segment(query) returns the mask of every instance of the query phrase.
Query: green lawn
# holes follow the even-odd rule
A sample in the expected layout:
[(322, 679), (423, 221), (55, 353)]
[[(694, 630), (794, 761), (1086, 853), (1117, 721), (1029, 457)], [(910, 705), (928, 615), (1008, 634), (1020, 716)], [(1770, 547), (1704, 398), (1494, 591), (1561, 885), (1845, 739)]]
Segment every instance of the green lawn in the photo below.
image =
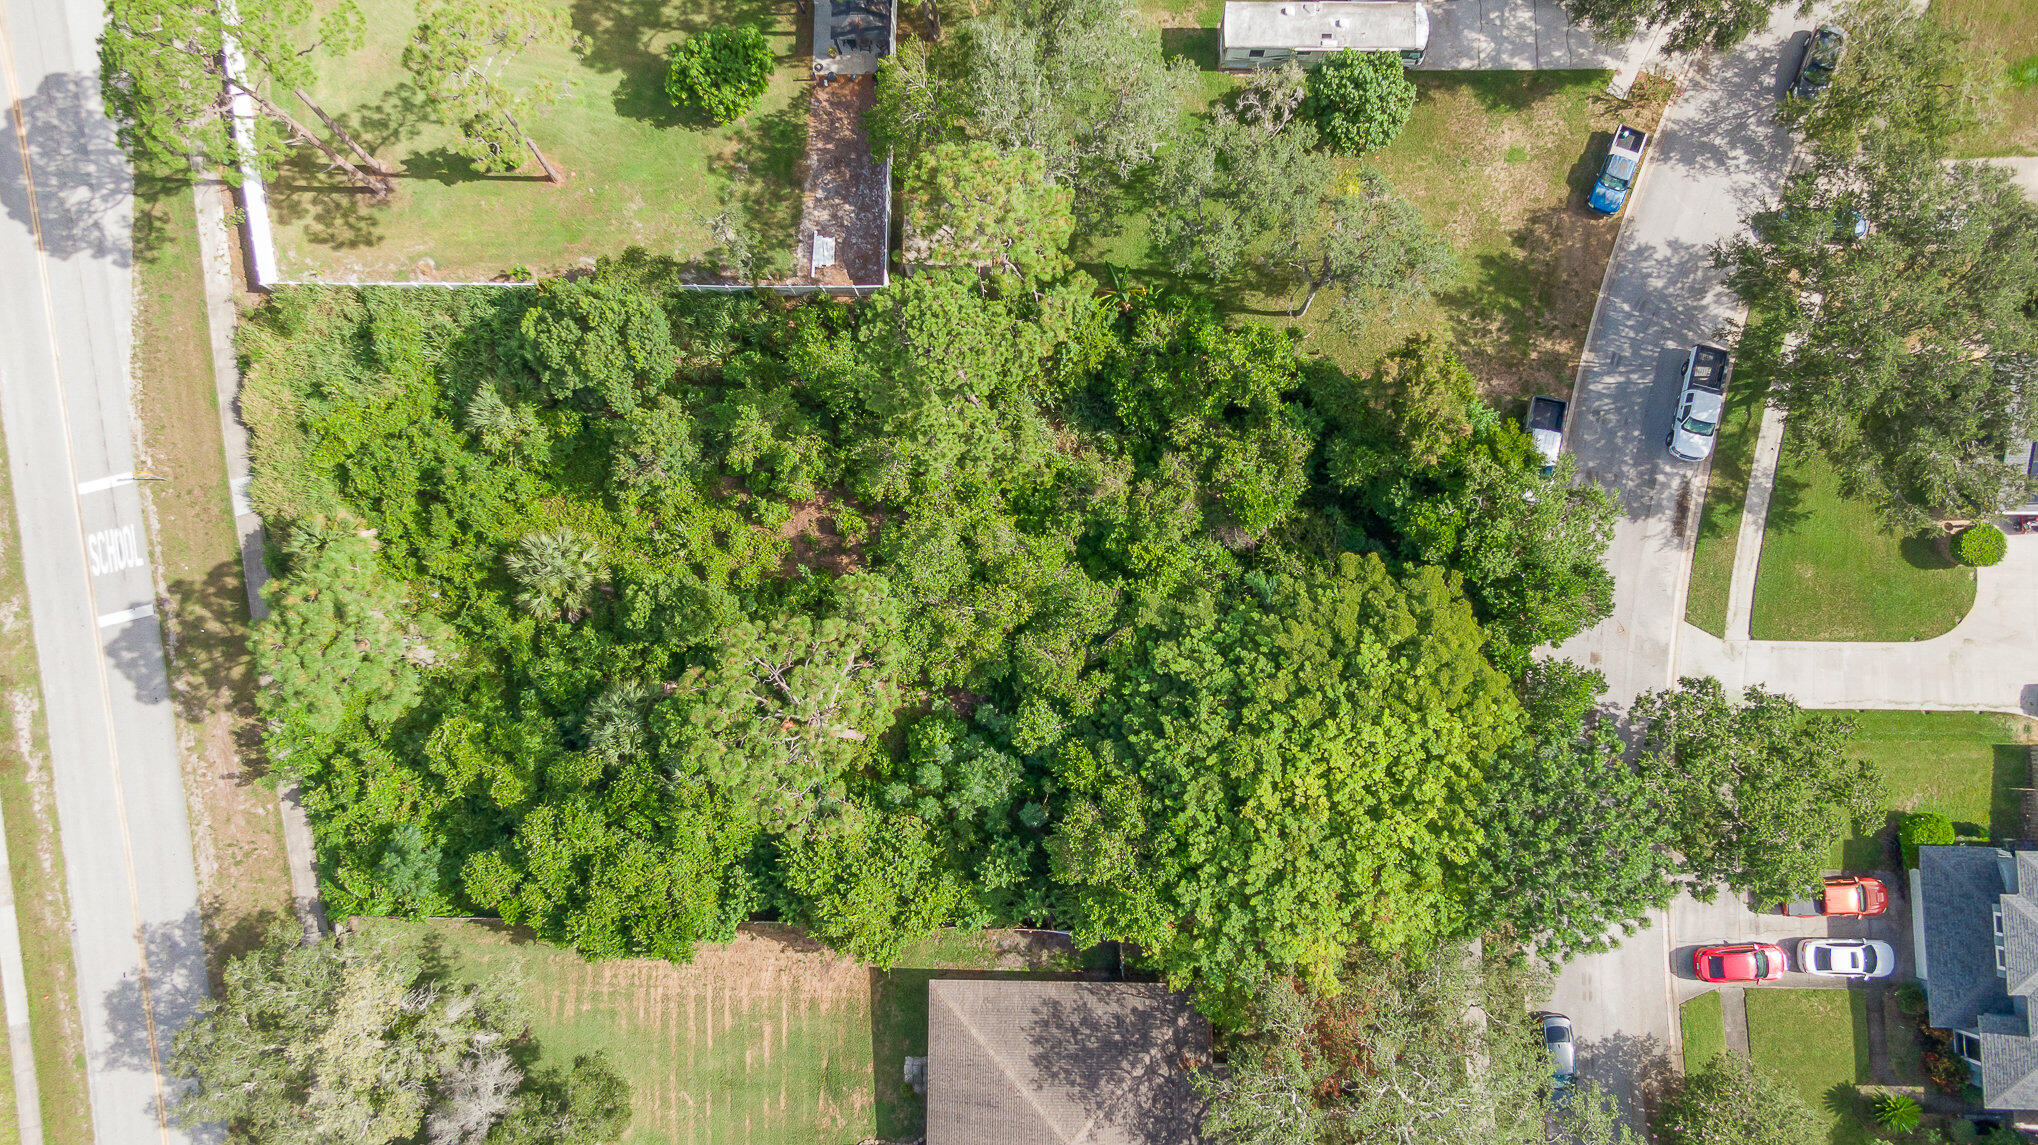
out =
[(1837, 1145), (1876, 1141), (1867, 1101), (1854, 1087), (1872, 1082), (1867, 1019), (1868, 991), (1831, 989), (1750, 989), (1746, 995), (1751, 1056), (1758, 1067), (1770, 1069), (1792, 1083), (1832, 1126), (1830, 1140)]
[[(1877, 766), (1887, 786), (1892, 812), (1932, 811), (1948, 816), (1964, 836), (2003, 838), (2020, 837), (2020, 789), (2028, 784), (2028, 748), (2038, 723), (2021, 716), (1993, 713), (1862, 711), (1851, 713), (1860, 729), (1851, 749)], [(1894, 816), (1878, 836), (1848, 838), (1829, 861), (1835, 867), (1857, 870), (1886, 867), (1884, 840), (1894, 831)]]
[(949, 973), (1054, 974), (1073, 968), (1073, 958), (1028, 945), (994, 947), (985, 934), (951, 932), (908, 948), (896, 969), (884, 972), (820, 948), (791, 928), (751, 925), (735, 943), (702, 946), (685, 966), (647, 959), (590, 960), (487, 921), (438, 920), (420, 923), (368, 918), (357, 922), (372, 930), (429, 935), (459, 976), (472, 980), (506, 973), (517, 978), (547, 1063), (569, 1063), (576, 1055), (601, 1049), (632, 1084), (634, 1112), (624, 1145), (855, 1145), (868, 1139), (914, 1137), (924, 1124), (924, 1102), (903, 1083), (903, 1057), (926, 1054), (926, 981)]
[(1712, 991), (1686, 1001), (1679, 1007), (1685, 1073), (1695, 1072), (1726, 1048), (1721, 997), (1718, 991)]
[[(1234, 318), (1299, 329), (1301, 346), (1349, 370), (1363, 370), (1414, 332), (1445, 329), (1489, 396), (1515, 398), (1537, 393), (1568, 395), (1618, 223), (1585, 213), (1581, 204), (1614, 128), (1624, 121), (1653, 127), (1672, 93), (1668, 84), (1646, 76), (1626, 102), (1604, 95), (1610, 73), (1599, 71), (1411, 73), (1421, 95), (1408, 125), (1400, 137), (1364, 160), (1449, 237), (1465, 271), (1460, 281), (1434, 302), (1352, 324), (1340, 319), (1327, 296), (1300, 322), (1287, 316), (1299, 300), (1279, 284), (1247, 279), (1219, 285), (1182, 283), (1148, 262), (1144, 215), (1134, 212), (1120, 233), (1077, 250), (1078, 259), (1101, 275), (1104, 262), (1149, 278), (1208, 292)], [(1159, 27), (1164, 55), (1187, 59), (1201, 69), (1188, 115), (1235, 89), (1242, 80), (1213, 70), (1220, 4), (1205, 0), (1147, 0), (1142, 6)]]
[(2009, 71), (2010, 87), (2004, 92), (2002, 121), (1961, 140), (1957, 153), (1963, 157), (2002, 155), (2038, 155), (2038, 0), (1936, 0), (1930, 9), (1937, 18), (1967, 30), (1981, 47), (1996, 51)]
[[(584, 52), (536, 51), (518, 62), (517, 71), (563, 75), (572, 85), (560, 103), (528, 125), (538, 143), (569, 178), (561, 188), (543, 182), (534, 163), (509, 176), (482, 176), (448, 149), (454, 138), (409, 97), (398, 57), (415, 22), (415, 0), (361, 0), (368, 37), (362, 48), (337, 60), (320, 60), (321, 80), (312, 93), (379, 157), (403, 170), (400, 189), (390, 204), (374, 205), (309, 161), (287, 169), (270, 187), (279, 259), (287, 276), (342, 280), (487, 279), (522, 267), (540, 273), (564, 269), (633, 244), (686, 259), (701, 257), (712, 245), (707, 222), (727, 206), (747, 216), (762, 249), (791, 260), (803, 194), (793, 175), (804, 153), (806, 97), (803, 16), (761, 0), (660, 0), (638, 5), (606, 0), (558, 0), (587, 42)], [(782, 64), (760, 105), (735, 124), (714, 128), (672, 108), (663, 91), (664, 47), (687, 31), (733, 22), (764, 22)]]
[(1754, 639), (1893, 641), (1920, 640), (1944, 634), (1958, 624), (1972, 606), (1975, 592), (1974, 571), (1951, 563), (1932, 539), (1924, 535), (1905, 537), (1887, 533), (1868, 504), (1842, 495), (1835, 471), (1823, 458), (1794, 448), (1786, 425), (1784, 448), (1767, 522), (1752, 608), (1752, 635)]
[(1765, 328), (1753, 324), (1737, 349), (1737, 364), (1718, 435), (1693, 555), (1685, 620), (1715, 636), (1724, 638), (1730, 585), (1749, 478), (1769, 380)]

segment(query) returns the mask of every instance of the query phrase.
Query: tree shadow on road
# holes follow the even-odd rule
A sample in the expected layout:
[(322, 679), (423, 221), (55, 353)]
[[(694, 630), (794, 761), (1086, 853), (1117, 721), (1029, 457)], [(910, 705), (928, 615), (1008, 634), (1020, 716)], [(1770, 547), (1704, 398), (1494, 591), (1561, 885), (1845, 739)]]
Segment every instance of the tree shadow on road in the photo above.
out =
[[(98, 77), (68, 71), (45, 76), (35, 91), (19, 100), (19, 117), (0, 117), (0, 203), (9, 218), (34, 231), (40, 248), (52, 258), (65, 261), (81, 255), (125, 267), (132, 265), (134, 254), (129, 223), (134, 184), (127, 160), (101, 110)], [(30, 171), (21, 169), (25, 152)]]

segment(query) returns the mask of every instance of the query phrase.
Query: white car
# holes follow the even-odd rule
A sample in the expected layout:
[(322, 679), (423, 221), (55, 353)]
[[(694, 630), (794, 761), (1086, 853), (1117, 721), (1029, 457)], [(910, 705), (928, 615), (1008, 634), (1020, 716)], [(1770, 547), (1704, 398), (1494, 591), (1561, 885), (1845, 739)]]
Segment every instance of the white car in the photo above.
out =
[(1896, 968), (1896, 953), (1889, 943), (1877, 940), (1823, 938), (1802, 940), (1798, 945), (1796, 963), (1801, 971), (1822, 976), (1862, 980), (1870, 980), (1888, 977)]
[(1722, 347), (1702, 343), (1694, 347), (1687, 359), (1679, 400), (1666, 442), (1669, 452), (1681, 460), (1694, 462), (1703, 461), (1711, 454), (1724, 408), (1724, 396), (1731, 368), (1730, 353)]

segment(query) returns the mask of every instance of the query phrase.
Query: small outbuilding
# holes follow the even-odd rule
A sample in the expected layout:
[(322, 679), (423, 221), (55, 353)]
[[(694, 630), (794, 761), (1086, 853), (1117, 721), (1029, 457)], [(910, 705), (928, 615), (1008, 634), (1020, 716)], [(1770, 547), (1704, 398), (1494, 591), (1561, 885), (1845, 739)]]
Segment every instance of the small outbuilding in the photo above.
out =
[(1219, 68), (1226, 70), (1250, 70), (1281, 63), (1292, 58), (1309, 67), (1339, 51), (1396, 52), (1406, 66), (1420, 64), (1429, 39), (1429, 14), (1423, 2), (1395, 0), (1227, 0), (1219, 32)]
[(1210, 1027), (1182, 995), (1157, 984), (1099, 981), (935, 979), (929, 983), (926, 1145), (1198, 1145), (1203, 1105), (1191, 1081), (1191, 1071), (1210, 1062)]

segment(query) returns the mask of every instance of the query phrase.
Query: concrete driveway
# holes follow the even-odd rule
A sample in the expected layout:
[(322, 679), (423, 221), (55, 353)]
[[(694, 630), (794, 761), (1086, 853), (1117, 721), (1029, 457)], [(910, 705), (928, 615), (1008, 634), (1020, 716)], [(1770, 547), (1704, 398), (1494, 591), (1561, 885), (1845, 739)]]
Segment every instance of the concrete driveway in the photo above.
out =
[(1741, 897), (1722, 892), (1711, 903), (1702, 903), (1686, 894), (1673, 903), (1671, 914), (1673, 996), (1677, 1004), (1718, 987), (1698, 979), (1691, 969), (1692, 953), (1705, 946), (1767, 941), (1782, 946), (1792, 969), (1777, 983), (1745, 984), (1752, 989), (1803, 988), (1842, 988), (1867, 985), (1798, 971), (1797, 943), (1805, 939), (1819, 937), (1877, 939), (1890, 943), (1898, 955), (1897, 971), (1879, 985), (1914, 980), (1906, 880), (1898, 872), (1871, 872), (1890, 889), (1890, 905), (1883, 915), (1865, 918), (1811, 916), (1793, 917), (1779, 913), (1778, 904), (1753, 905)]
[(1605, 672), (1612, 702), (1625, 705), (1641, 692), (1671, 685), (1688, 579), (1690, 545), (1704, 493), (1706, 468), (1672, 460), (1664, 447), (1684, 356), (1697, 341), (1717, 339), (1739, 323), (1744, 310), (1726, 290), (1708, 255), (1712, 244), (1739, 231), (1743, 215), (1773, 203), (1788, 167), (1791, 140), (1770, 121), (1808, 23), (1780, 10), (1769, 26), (1729, 53), (1691, 67), (1685, 87), (1665, 115), (1626, 209), (1628, 214), (1611, 259), (1575, 386), (1569, 446), (1583, 475), (1615, 491), (1623, 506), (1607, 561), (1617, 584), (1612, 616), (1559, 648), (1557, 653)]
[(1893, 872), (1873, 872), (1889, 886), (1892, 900), (1885, 914), (1865, 919), (1785, 916), (1773, 904), (1759, 907), (1723, 890), (1709, 902), (1701, 902), (1687, 890), (1675, 899), (1667, 912), (1654, 913), (1649, 926), (1610, 951), (1569, 962), (1557, 979), (1548, 1007), (1571, 1017), (1578, 1040), (1579, 1072), (1615, 1094), (1629, 1123), (1641, 1130), (1644, 1106), (1661, 1082), (1683, 1069), (1678, 1008), (1684, 1001), (1721, 987), (1700, 981), (1692, 971), (1692, 953), (1704, 946), (1763, 941), (1781, 945), (1794, 968), (1798, 941), (1813, 937), (1874, 938), (1889, 942), (1898, 952), (1898, 968), (1893, 977), (1868, 985), (1790, 971), (1781, 981), (1750, 988), (1871, 988), (1914, 979), (1906, 882)]
[(1430, 7), (1430, 38), (1421, 70), (1497, 70), (1620, 69), (1634, 51), (1647, 48), (1645, 43), (1602, 44), (1586, 30), (1573, 24), (1556, 0), (1431, 0)]

